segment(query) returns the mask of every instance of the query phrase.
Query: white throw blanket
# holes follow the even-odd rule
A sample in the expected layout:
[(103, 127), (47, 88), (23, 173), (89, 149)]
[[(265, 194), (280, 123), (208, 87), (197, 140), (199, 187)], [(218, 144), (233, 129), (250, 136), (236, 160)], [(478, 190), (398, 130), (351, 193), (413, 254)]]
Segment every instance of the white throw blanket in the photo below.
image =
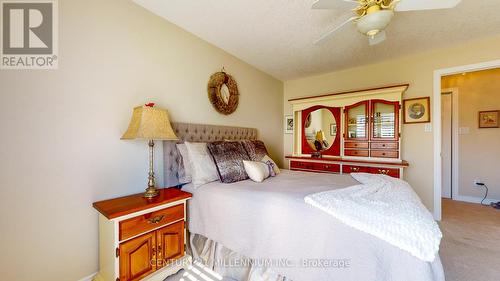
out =
[(437, 224), (428, 210), (424, 207), (419, 198), (405, 181), (387, 176), (361, 173), (355, 173), (351, 176), (362, 184), (346, 188), (312, 194), (305, 197), (305, 202), (333, 216), (344, 223), (354, 228), (375, 236), (399, 248), (424, 261), (432, 262), (437, 255), (442, 234)]

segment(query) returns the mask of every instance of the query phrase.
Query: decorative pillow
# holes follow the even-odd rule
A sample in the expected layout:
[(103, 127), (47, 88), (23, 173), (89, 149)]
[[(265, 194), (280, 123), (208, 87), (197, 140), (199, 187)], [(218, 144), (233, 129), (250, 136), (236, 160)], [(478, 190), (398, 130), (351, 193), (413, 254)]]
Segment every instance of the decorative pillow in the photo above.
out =
[(179, 167), (178, 175), (179, 179), (179, 183), (183, 184), (192, 182), (192, 170), (193, 170), (188, 153), (186, 144), (182, 143), (184, 144), (176, 144), (176, 146), (181, 156), (181, 163)]
[(273, 160), (267, 155), (265, 155), (260, 161), (267, 164), (267, 165), (272, 166), (272, 168), (274, 172), (276, 175), (280, 173), (280, 169), (279, 168)]
[(268, 154), (267, 150), (264, 143), (262, 141), (258, 140), (243, 140), (245, 141), (241, 141), (251, 161), (260, 161), (262, 158)]
[(207, 146), (214, 159), (221, 182), (226, 183), (230, 183), (248, 179), (248, 176), (246, 172), (243, 164), (243, 160), (250, 160), (245, 150), (240, 142), (234, 142), (221, 141), (217, 142), (209, 143)]
[(186, 146), (190, 161), (189, 161), (192, 166), (192, 182), (195, 187), (198, 187), (204, 184), (215, 181), (219, 179), (216, 166), (207, 148), (207, 143), (197, 143), (185, 142)]
[(244, 160), (243, 162), (245, 170), (248, 175), (250, 179), (256, 182), (262, 182), (262, 181), (270, 176), (270, 170), (268, 165), (262, 162), (254, 161), (248, 161)]

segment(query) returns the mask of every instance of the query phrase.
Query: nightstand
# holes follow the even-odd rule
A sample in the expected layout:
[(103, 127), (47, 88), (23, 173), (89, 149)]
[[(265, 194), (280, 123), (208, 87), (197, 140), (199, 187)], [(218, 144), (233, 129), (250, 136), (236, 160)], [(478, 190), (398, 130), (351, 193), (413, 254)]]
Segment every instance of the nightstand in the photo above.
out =
[(193, 195), (175, 188), (159, 189), (159, 195), (152, 199), (145, 199), (142, 193), (93, 203), (94, 208), (99, 211), (99, 273), (94, 280), (98, 281), (164, 280), (168, 276), (173, 274), (191, 262), (191, 257), (185, 255), (186, 223), (186, 202)]

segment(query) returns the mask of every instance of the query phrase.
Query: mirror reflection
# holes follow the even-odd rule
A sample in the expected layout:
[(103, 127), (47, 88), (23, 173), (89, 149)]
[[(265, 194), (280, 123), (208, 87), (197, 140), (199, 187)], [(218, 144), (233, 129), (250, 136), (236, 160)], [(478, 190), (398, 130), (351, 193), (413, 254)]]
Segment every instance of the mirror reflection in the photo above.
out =
[(316, 151), (321, 151), (329, 149), (331, 147), (335, 140), (337, 132), (337, 124), (335, 119), (331, 111), (325, 108), (321, 108), (310, 113), (305, 121), (305, 135), (307, 142), (312, 149)]

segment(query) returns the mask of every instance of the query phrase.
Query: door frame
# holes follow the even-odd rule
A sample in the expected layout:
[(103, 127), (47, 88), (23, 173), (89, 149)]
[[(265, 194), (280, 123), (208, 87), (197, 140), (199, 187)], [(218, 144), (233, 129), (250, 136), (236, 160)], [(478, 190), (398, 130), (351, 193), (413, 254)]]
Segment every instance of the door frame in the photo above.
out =
[(455, 87), (451, 88), (442, 89), (440, 93), (447, 93), (451, 94), (452, 104), (452, 125), (452, 149), (451, 153), (452, 161), (451, 163), (452, 167), (451, 174), (452, 172), (451, 187), (451, 200), (457, 200), (459, 193), (459, 180), (458, 176), (459, 172), (459, 117), (459, 89)]
[(441, 183), (442, 177), (441, 168), (442, 164), (441, 157), (441, 144), (442, 140), (441, 131), (441, 91), (442, 93), (441, 84), (441, 78), (445, 76), (467, 72), (471, 72), (491, 69), (500, 68), (500, 60), (493, 60), (479, 63), (435, 70), (433, 76), (433, 115), (436, 118), (433, 118), (432, 125), (434, 129), (433, 136), (433, 144), (434, 158), (433, 162), (434, 166), (434, 219), (440, 221), (442, 216), (441, 201)]

